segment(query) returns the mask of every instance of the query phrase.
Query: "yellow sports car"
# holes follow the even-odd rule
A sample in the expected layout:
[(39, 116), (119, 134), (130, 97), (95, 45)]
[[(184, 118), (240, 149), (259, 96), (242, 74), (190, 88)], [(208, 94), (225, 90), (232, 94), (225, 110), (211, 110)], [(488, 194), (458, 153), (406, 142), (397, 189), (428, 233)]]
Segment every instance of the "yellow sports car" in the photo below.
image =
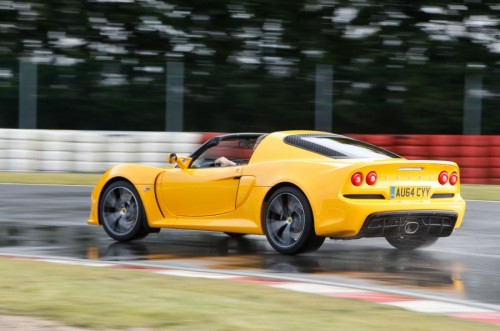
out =
[(109, 236), (118, 241), (127, 241), (141, 238), (165, 228), (219, 231), (236, 236), (244, 234), (265, 234), (271, 246), (281, 254), (295, 254), (318, 249), (327, 237), (335, 239), (352, 239), (366, 237), (385, 237), (392, 246), (401, 249), (413, 249), (432, 244), (440, 237), (448, 236), (461, 225), (465, 209), (465, 202), (460, 195), (459, 168), (455, 163), (442, 161), (410, 161), (383, 149), (345, 136), (315, 131), (284, 131), (269, 134), (251, 133), (227, 134), (210, 139), (189, 156), (178, 156), (173, 153), (167, 157), (168, 167), (162, 168), (130, 164), (116, 166), (106, 171), (94, 189), (89, 224), (102, 225)]

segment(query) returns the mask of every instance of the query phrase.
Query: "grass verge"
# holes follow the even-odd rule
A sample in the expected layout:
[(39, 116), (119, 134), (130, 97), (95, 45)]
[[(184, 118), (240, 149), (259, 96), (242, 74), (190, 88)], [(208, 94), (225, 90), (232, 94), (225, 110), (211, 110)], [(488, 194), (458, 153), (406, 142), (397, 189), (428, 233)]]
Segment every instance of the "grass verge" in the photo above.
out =
[(190, 278), (170, 277), (146, 273), (141, 271), (51, 264), (40, 262), (0, 259), (0, 315), (25, 315), (60, 321), (66, 324), (90, 328), (151, 328), (157, 330), (313, 330), (333, 329), (354, 331), (361, 330), (382, 330), (387, 331), (440, 329), (440, 331), (474, 330), (498, 330), (497, 326), (459, 320), (450, 317), (428, 314), (414, 313), (384, 305), (299, 293), (244, 283)]
[(500, 201), (500, 185), (483, 185), (463, 184), (461, 187), (461, 192), (464, 199), (469, 200), (477, 200), (496, 201)]
[[(11, 183), (34, 184), (47, 184), (70, 185), (95, 185), (100, 177), (100, 174), (87, 174), (65, 173), (27, 173), (5, 172), (0, 172), (0, 183)], [(462, 196), (467, 200), (477, 200), (500, 201), (500, 185), (480, 185), (464, 184), (461, 186)]]

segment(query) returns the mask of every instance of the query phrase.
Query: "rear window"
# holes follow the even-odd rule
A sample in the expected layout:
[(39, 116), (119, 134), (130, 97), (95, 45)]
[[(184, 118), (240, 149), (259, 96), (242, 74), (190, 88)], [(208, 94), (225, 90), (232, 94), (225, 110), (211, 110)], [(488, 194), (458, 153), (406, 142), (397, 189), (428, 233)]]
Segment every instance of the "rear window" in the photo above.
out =
[(285, 142), (291, 145), (308, 150), (309, 151), (333, 158), (401, 158), (396, 154), (373, 145), (357, 140), (345, 137), (329, 135), (311, 135), (305, 134), (303, 135), (294, 135), (285, 137)]

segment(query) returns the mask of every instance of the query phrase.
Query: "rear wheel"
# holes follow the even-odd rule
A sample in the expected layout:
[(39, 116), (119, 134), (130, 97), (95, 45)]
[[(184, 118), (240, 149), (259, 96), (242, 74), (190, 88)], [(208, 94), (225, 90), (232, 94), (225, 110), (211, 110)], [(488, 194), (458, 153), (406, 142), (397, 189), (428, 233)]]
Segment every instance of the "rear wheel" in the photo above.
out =
[(112, 238), (118, 241), (127, 241), (144, 238), (148, 233), (144, 225), (146, 220), (142, 202), (136, 190), (133, 185), (126, 181), (116, 181), (108, 186), (101, 195), (101, 199), (99, 203), (99, 215), (100, 221), (108, 235)]
[(319, 249), (325, 240), (325, 237), (319, 237), (315, 234), (314, 227), (314, 222), (311, 208), (304, 194), (299, 190), (293, 187), (284, 187), (275, 191), (267, 201), (263, 215), (263, 225), (266, 236), (272, 247), (278, 252), (282, 254), (291, 255)]
[(439, 237), (427, 237), (423, 236), (421, 237), (386, 237), (386, 240), (394, 247), (401, 250), (412, 250), (429, 246), (433, 244), (437, 241)]

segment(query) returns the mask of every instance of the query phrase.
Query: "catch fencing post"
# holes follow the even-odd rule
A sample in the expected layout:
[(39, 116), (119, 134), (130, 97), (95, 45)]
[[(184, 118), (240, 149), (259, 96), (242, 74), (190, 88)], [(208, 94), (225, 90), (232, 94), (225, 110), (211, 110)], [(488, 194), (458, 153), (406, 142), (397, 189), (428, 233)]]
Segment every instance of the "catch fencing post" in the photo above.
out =
[(184, 66), (182, 62), (170, 61), (167, 62), (166, 83), (166, 114), (165, 131), (183, 131), (183, 114), (184, 82)]
[(329, 65), (316, 65), (315, 86), (315, 130), (331, 132), (332, 131), (333, 109), (333, 66)]
[(480, 135), (481, 133), (482, 102), (483, 93), (482, 86), (482, 77), (479, 75), (473, 75), (469, 76), (466, 76), (465, 81), (463, 123), (463, 135)]
[(21, 59), (19, 65), (19, 116), (18, 127), (22, 129), (36, 129), (37, 125), (37, 64), (27, 59)]

